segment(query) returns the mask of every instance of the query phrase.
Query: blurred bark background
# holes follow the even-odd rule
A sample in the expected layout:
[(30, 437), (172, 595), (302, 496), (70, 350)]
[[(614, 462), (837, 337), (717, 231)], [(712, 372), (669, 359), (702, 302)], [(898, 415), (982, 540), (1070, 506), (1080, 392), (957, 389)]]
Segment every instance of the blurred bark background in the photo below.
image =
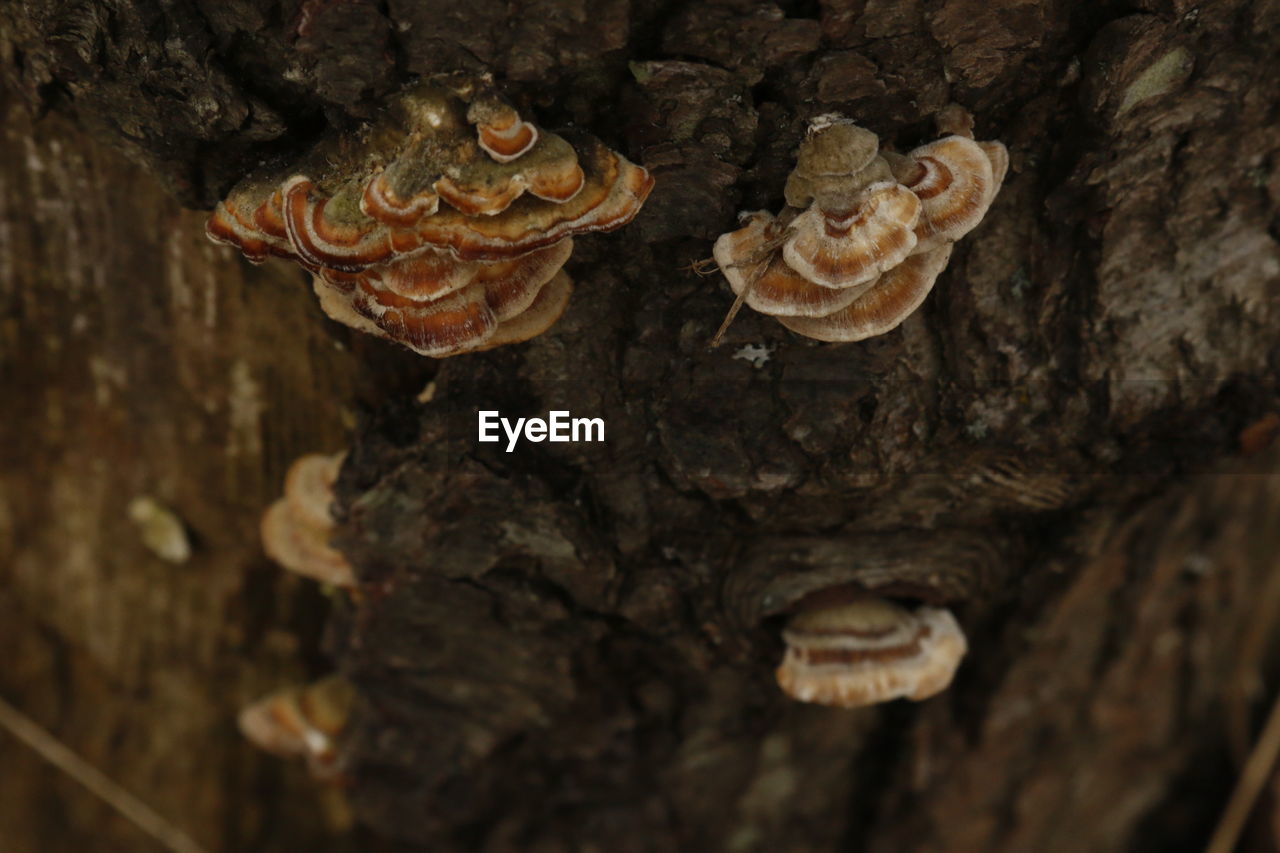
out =
[[(1280, 459), (1274, 446), (1280, 354), (1280, 3), (1268, 0), (786, 2), (613, 0), (109, 0), (0, 3), (0, 409), (0, 647), (0, 695), (213, 852), (370, 849), (1036, 851), (1203, 849), (1280, 681)], [(203, 212), (264, 154), (303, 149), (327, 126), (353, 127), (413, 74), (486, 69), (542, 125), (580, 125), (653, 170), (658, 186), (636, 222), (616, 234), (583, 238), (569, 266), (578, 288), (561, 323), (527, 345), (435, 363), (325, 321), (300, 270), (276, 261), (257, 268), (203, 238)], [(925, 307), (895, 332), (854, 346), (817, 345), (745, 310), (719, 350), (705, 346), (732, 300), (722, 280), (687, 271), (742, 209), (775, 208), (808, 118), (843, 111), (902, 149), (930, 136), (933, 113), (953, 100), (975, 112), (978, 136), (1007, 143), (1013, 170), (985, 223), (962, 243)], [(928, 702), (845, 712), (790, 703), (774, 687), (779, 604), (814, 580), (857, 578), (872, 570), (928, 586), (958, 612), (972, 648), (952, 690)], [(256, 754), (234, 731), (235, 710), (261, 693), (339, 668), (362, 693), (346, 747), (350, 805), (363, 830), (297, 767)], [(257, 520), (296, 455), (346, 448), (340, 540), (364, 582), (358, 598), (331, 598), (268, 563), (257, 542)], [(156, 843), (1, 731), (0, 834), (5, 851), (148, 850)], [(559, 408), (607, 421), (606, 444), (523, 444), (513, 453), (474, 441), (478, 407), (526, 417)], [(194, 552), (175, 564), (148, 550), (127, 508), (150, 497), (182, 519)], [(1245, 850), (1280, 850), (1280, 793), (1274, 783), (1254, 815)]]

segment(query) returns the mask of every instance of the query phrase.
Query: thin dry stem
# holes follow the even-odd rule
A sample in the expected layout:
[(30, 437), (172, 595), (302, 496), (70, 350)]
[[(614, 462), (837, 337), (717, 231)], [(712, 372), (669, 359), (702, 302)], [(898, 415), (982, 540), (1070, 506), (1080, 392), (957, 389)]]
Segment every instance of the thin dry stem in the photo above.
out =
[(690, 272), (701, 277), (705, 277), (715, 272), (717, 268), (717, 264), (714, 258), (705, 258), (692, 261), (680, 270)]
[(727, 331), (740, 309), (751, 287), (762, 274), (763, 267), (760, 267), (753, 275), (741, 292), (737, 296), (733, 304), (709, 344), (709, 349), (714, 349), (720, 346)]
[(56, 738), (10, 704), (0, 698), (0, 726), (29, 747), (42, 758), (75, 780), (133, 824), (173, 853), (207, 853), (204, 849), (181, 830), (161, 816), (110, 778), (78, 756)]
[(766, 242), (747, 259), (730, 265), (735, 268), (751, 266), (755, 267), (716, 333), (709, 343), (709, 348), (714, 349), (721, 345), (724, 337), (748, 295), (767, 269), (774, 253), (782, 246), (791, 235), (791, 229), (787, 228), (777, 237)]
[(1234, 849), (1255, 804), (1277, 764), (1277, 760), (1280, 756), (1280, 693), (1278, 693), (1263, 730), (1242, 771), (1239, 779), (1221, 819), (1206, 849), (1206, 853), (1229, 853)]

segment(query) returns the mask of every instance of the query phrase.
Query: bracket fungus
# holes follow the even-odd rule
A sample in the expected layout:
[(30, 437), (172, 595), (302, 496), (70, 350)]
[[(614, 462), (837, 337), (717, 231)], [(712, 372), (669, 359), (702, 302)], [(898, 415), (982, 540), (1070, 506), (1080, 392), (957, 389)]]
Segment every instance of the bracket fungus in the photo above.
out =
[(272, 504), (262, 516), (260, 532), (264, 550), (274, 560), (286, 569), (320, 582), (346, 588), (357, 586), (351, 566), (343, 555), (328, 544), (334, 527), (331, 511), (333, 489), (344, 453), (330, 455), (316, 454), (304, 455), (293, 462), (286, 476), (284, 496)]
[(772, 628), (780, 618), (786, 620), (782, 633), (787, 649), (775, 676), (780, 688), (795, 700), (844, 707), (856, 707), (900, 698), (923, 699), (947, 688), (968, 644), (949, 608), (962, 604), (981, 608), (1005, 583), (1009, 567), (1017, 564), (1020, 545), (999, 533), (987, 530), (903, 529), (888, 531), (864, 531), (816, 536), (768, 535), (753, 540), (740, 552), (735, 569), (726, 579), (721, 594), (726, 614), (742, 629)]
[[(357, 586), (353, 570), (342, 554), (327, 543), (335, 526), (331, 511), (335, 484), (345, 453), (304, 455), (292, 463), (285, 477), (284, 496), (272, 504), (262, 517), (260, 529), (263, 546), (268, 555), (286, 569), (318, 581), (348, 589)], [(351, 684), (339, 676), (329, 676), (312, 684), (281, 689), (244, 708), (238, 718), (239, 728), (246, 738), (264, 750), (285, 757), (305, 757), (313, 777), (328, 780), (339, 778), (337, 740), (346, 724), (354, 693)]]
[(338, 742), (348, 720), (354, 697), (354, 690), (351, 683), (339, 676), (328, 676), (314, 683), (280, 689), (245, 707), (238, 716), (238, 725), (242, 734), (257, 747), (278, 756), (305, 758), (311, 774), (317, 779), (332, 780), (341, 776)]
[(922, 700), (943, 691), (949, 684), (967, 648), (966, 638), (948, 609), (922, 606), (913, 610), (879, 596), (863, 593), (840, 600), (801, 604), (782, 634), (787, 646), (783, 661), (776, 671), (777, 683), (788, 696), (801, 701), (846, 708), (859, 707), (900, 698)]
[(443, 357), (526, 340), (546, 330), (562, 314), (573, 284), (562, 268), (572, 252), (574, 235), (617, 229), (633, 219), (654, 184), (649, 173), (589, 136), (558, 136), (527, 122), (483, 80), (448, 75), (410, 86), (391, 102), (382, 116), (355, 136), (327, 136), (297, 163), (264, 166), (241, 181), (217, 207), (205, 226), (211, 240), (236, 246), (253, 263), (275, 256), (291, 259), (312, 273), (322, 309), (337, 322), (400, 343), (425, 356)]
[(776, 217), (765, 210), (743, 214), (744, 226), (717, 239), (713, 256), (740, 301), (775, 318), (794, 332), (826, 342), (856, 341), (891, 331), (920, 306), (950, 258), (952, 244), (980, 224), (1007, 172), (1008, 155), (1003, 143), (973, 141), (968, 117), (947, 109), (939, 118), (939, 128), (953, 133), (903, 155), (881, 150), (877, 136), (839, 115), (826, 115), (813, 119), (785, 188), (786, 206)]

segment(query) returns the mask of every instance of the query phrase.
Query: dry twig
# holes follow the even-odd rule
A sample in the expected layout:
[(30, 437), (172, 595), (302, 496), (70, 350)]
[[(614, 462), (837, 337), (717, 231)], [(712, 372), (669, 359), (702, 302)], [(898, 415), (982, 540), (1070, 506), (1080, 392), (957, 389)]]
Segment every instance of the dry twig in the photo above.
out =
[(1280, 753), (1280, 693), (1278, 693), (1262, 732), (1247, 761), (1221, 819), (1206, 849), (1206, 853), (1232, 853), (1256, 802), (1276, 766)]
[(73, 752), (56, 738), (16, 708), (0, 698), (0, 726), (29, 747), (42, 758), (75, 780), (129, 821), (173, 853), (206, 853), (205, 849), (139, 799)]

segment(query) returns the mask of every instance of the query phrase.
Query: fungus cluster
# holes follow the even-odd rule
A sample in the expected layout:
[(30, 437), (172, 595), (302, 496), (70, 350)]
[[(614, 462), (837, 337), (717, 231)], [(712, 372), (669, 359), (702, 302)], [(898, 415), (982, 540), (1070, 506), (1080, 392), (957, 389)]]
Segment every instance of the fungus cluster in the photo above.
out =
[(283, 757), (305, 759), (312, 775), (317, 779), (332, 780), (340, 775), (338, 741), (347, 723), (354, 697), (353, 685), (339, 676), (329, 676), (313, 683), (280, 689), (244, 708), (239, 714), (238, 725), (241, 732), (250, 742), (267, 752)]
[(778, 216), (762, 211), (744, 214), (744, 228), (722, 235), (715, 244), (714, 258), (740, 300), (800, 334), (823, 341), (855, 341), (884, 333), (896, 327), (921, 304), (949, 260), (953, 243), (980, 223), (1005, 177), (1009, 158), (1003, 143), (973, 141), (969, 116), (948, 110), (939, 119), (940, 129), (951, 128), (955, 132), (903, 155), (881, 149), (876, 135), (835, 114), (814, 119), (785, 188), (786, 206)]
[(354, 136), (329, 136), (296, 164), (263, 167), (242, 180), (217, 207), (205, 227), (211, 240), (236, 246), (254, 263), (275, 256), (292, 259), (312, 273), (322, 308), (331, 318), (357, 329), (396, 341), (426, 356), (442, 357), (527, 340), (553, 325), (565, 308), (573, 284), (562, 268), (571, 253), (574, 234), (614, 230), (633, 219), (654, 183), (647, 172), (589, 136), (561, 137), (526, 122), (483, 81), (450, 77), (414, 85), (394, 99), (383, 116)]
[[(274, 502), (263, 515), (260, 529), (263, 546), (268, 556), (288, 570), (320, 582), (347, 589), (356, 588), (354, 572), (342, 553), (328, 544), (335, 525), (331, 510), (336, 479), (345, 454), (307, 454), (293, 461), (286, 475), (283, 497)], [(311, 684), (280, 689), (242, 709), (238, 720), (241, 733), (259, 748), (284, 757), (305, 757), (314, 777), (333, 780), (338, 774), (337, 738), (345, 726), (354, 694), (351, 685), (339, 676), (329, 676)]]
[(775, 673), (779, 685), (786, 694), (800, 701), (849, 708), (903, 698), (922, 700), (946, 689), (968, 647), (965, 637), (949, 610), (924, 606), (913, 610), (873, 594), (863, 593), (848, 598), (802, 604), (782, 634), (787, 647), (783, 661)]
[(351, 566), (340, 552), (328, 544), (335, 524), (331, 514), (333, 489), (344, 454), (316, 454), (304, 455), (293, 462), (286, 476), (284, 495), (270, 506), (262, 517), (260, 531), (264, 549), (269, 556), (286, 569), (325, 584), (346, 588), (354, 587), (356, 582)]

